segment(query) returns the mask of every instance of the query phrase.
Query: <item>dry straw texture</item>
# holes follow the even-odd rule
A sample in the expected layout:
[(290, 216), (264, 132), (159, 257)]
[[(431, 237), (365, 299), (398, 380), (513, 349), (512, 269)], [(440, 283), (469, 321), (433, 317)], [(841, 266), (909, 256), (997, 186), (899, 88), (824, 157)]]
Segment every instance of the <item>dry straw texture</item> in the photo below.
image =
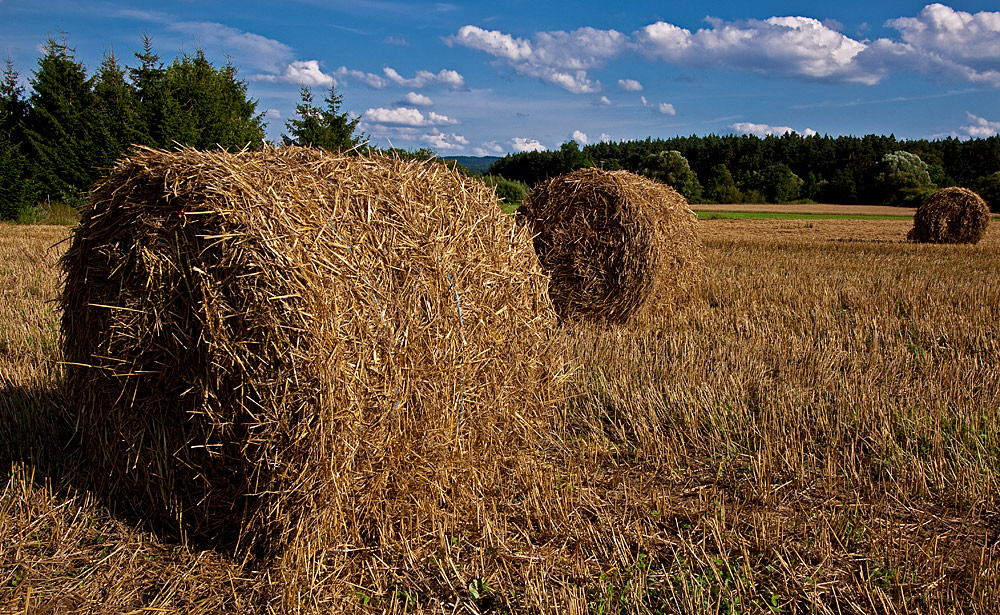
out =
[(566, 320), (580, 319), (620, 323), (661, 311), (676, 303), (689, 291), (700, 275), (702, 260), (700, 244), (695, 232), (696, 218), (681, 195), (670, 187), (625, 171), (607, 171), (589, 168), (551, 179), (535, 187), (522, 212), (535, 235), (534, 245), (543, 268), (551, 275), (550, 296), (560, 318)]
[(916, 212), (913, 227), (907, 235), (908, 240), (924, 243), (978, 243), (985, 234), (990, 220), (990, 212), (988, 206), (978, 194), (966, 188), (956, 187), (949, 187), (936, 192), (923, 202)]
[(329, 608), (368, 578), (391, 579), (396, 560), (449, 532), (483, 535), (476, 512), (505, 481), (550, 418), (549, 386), (556, 377), (549, 334), (555, 319), (528, 235), (502, 213), (491, 190), (440, 165), (379, 157), (338, 157), (295, 147), (252, 153), (138, 151), (99, 185), (63, 260), (66, 278), (62, 301), (67, 390), (73, 392), (82, 444), (102, 490), (142, 518), (194, 540), (272, 563), (266, 601), (288, 610)]

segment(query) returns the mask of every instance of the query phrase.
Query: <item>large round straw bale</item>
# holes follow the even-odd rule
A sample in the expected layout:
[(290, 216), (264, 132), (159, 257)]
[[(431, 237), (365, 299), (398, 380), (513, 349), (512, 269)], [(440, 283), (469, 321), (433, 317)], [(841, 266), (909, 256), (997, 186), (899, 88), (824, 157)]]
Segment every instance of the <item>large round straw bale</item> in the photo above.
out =
[[(292, 542), (349, 553), (371, 552), (392, 523), (432, 523), (443, 506), (461, 516), (461, 502), (478, 502), (502, 477), (504, 464), (532, 441), (552, 409), (547, 385), (556, 377), (549, 332), (556, 321), (528, 235), (503, 214), (492, 190), (441, 165), (380, 157), (341, 157), (298, 148), (273, 148), (260, 152), (136, 151), (97, 186), (64, 258), (63, 326), (69, 394), (78, 412), (80, 442), (108, 497), (161, 527), (240, 552), (278, 554)], [(313, 559), (312, 571), (330, 577)]]
[(914, 225), (906, 237), (911, 241), (926, 243), (964, 243), (975, 244), (985, 235), (990, 219), (989, 207), (978, 194), (966, 188), (958, 187), (948, 187), (934, 193), (919, 206), (914, 217)]
[(551, 277), (549, 295), (561, 319), (582, 319), (620, 323), (661, 310), (679, 302), (696, 282), (702, 269), (701, 246), (696, 234), (696, 215), (690, 210), (684, 197), (672, 188), (626, 171), (607, 171), (588, 167), (544, 182), (534, 188), (521, 213), (535, 235), (534, 246), (543, 268)]

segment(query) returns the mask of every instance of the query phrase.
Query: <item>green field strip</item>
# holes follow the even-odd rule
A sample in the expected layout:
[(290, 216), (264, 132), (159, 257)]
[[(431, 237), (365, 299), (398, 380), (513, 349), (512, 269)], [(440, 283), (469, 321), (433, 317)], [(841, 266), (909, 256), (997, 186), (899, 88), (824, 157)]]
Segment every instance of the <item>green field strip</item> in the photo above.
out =
[(729, 219), (766, 219), (789, 220), (841, 220), (845, 219), (868, 220), (912, 220), (912, 215), (881, 215), (847, 214), (794, 213), (790, 212), (732, 212), (710, 211), (697, 211), (698, 220)]

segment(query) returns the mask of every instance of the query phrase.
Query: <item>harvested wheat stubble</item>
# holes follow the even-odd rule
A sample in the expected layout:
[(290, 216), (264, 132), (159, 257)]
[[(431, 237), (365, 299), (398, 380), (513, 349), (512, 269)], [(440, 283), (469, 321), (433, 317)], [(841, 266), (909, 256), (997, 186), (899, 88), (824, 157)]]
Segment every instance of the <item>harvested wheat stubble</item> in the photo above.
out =
[(696, 233), (696, 216), (688, 207), (684, 197), (670, 187), (625, 171), (606, 171), (589, 167), (552, 179), (537, 185), (520, 213), (535, 234), (534, 245), (543, 269), (551, 275), (549, 294), (560, 318), (566, 320), (582, 319), (614, 323), (621, 323), (660, 311), (679, 302), (695, 284), (702, 268), (701, 248)]
[(62, 302), (68, 388), (78, 413), (80, 438), (101, 489), (142, 517), (193, 540), (275, 562), (275, 591), (300, 606), (334, 599), (326, 585), (359, 583), (419, 530), (435, 542), (447, 523), (476, 523), (475, 509), (504, 478), (511, 462), (531, 446), (554, 412), (550, 385), (561, 378), (550, 337), (555, 318), (528, 234), (502, 213), (493, 191), (440, 165), (380, 157), (343, 157), (297, 147), (241, 153), (137, 150), (92, 191), (92, 198), (63, 261), (66, 279)]
[(976, 193), (966, 188), (958, 187), (949, 187), (936, 192), (925, 200), (915, 212), (913, 227), (906, 236), (908, 240), (923, 243), (978, 243), (986, 233), (990, 220), (989, 208), (983, 199)]

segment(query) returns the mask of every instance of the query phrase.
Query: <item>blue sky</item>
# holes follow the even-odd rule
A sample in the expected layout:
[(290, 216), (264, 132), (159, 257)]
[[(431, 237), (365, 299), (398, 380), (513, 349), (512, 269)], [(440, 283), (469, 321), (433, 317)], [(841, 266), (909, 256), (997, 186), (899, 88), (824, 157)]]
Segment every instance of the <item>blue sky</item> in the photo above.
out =
[(412, 149), (427, 146), (442, 155), (496, 155), (533, 149), (553, 149), (571, 138), (583, 143), (689, 135), (799, 132), (835, 135), (894, 134), (899, 138), (982, 137), (1000, 133), (1000, 12), (995, 1), (939, 4), (898, 1), (789, 2), (548, 2), (536, 0), (495, 0), (491, 2), (410, 2), (399, 0), (267, 0), (132, 0), (0, 0), (0, 52), (11, 59), (28, 87), (44, 40), (65, 32), (78, 57), (92, 72), (111, 49), (125, 64), (133, 64), (143, 33), (151, 37), (155, 51), (165, 60), (200, 49), (219, 66), (230, 58), (268, 122), (268, 137), (278, 140), (297, 103), (300, 84), (314, 87), (318, 100), (333, 83), (374, 143)]

